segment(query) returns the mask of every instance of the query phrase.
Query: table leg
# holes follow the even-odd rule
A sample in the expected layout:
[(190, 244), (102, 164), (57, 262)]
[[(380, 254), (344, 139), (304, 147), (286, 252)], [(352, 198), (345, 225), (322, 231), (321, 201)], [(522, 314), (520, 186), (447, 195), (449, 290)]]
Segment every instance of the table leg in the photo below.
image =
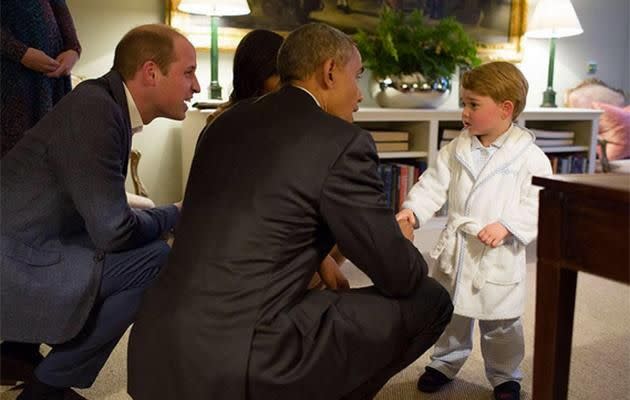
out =
[(567, 399), (574, 312), (577, 272), (563, 268), (556, 264), (539, 259), (537, 266), (536, 313), (534, 360), (533, 397), (537, 400), (562, 400)]

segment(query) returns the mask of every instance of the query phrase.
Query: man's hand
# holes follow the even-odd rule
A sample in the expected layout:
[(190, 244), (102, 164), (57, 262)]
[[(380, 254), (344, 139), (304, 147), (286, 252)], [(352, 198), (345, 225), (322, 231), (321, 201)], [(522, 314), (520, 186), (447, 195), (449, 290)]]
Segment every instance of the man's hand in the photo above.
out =
[(56, 60), (50, 57), (41, 50), (29, 47), (24, 55), (20, 61), (26, 67), (32, 70), (46, 74), (52, 73), (60, 67), (60, 63)]
[(407, 220), (399, 220), (398, 222), (402, 233), (407, 239), (413, 242), (414, 236), (414, 226)]
[(503, 239), (510, 233), (500, 222), (496, 222), (487, 225), (478, 233), (478, 237), (480, 241), (489, 246), (493, 247), (497, 247), (503, 244)]
[(321, 264), (319, 270), (319, 274), (325, 285), (330, 289), (336, 290), (341, 289), (349, 289), (350, 287), (349, 282), (340, 270), (339, 266), (331, 256), (327, 255)]
[(70, 75), (72, 69), (78, 60), (80, 55), (74, 50), (68, 50), (59, 54), (56, 59), (59, 65), (55, 70), (46, 74), (47, 77), (52, 78), (58, 78), (58, 77)]
[(335, 244), (329, 253), (329, 254), (335, 261), (339, 266), (343, 264), (345, 262), (346, 258), (341, 252), (337, 244)]
[(401, 220), (405, 220), (409, 222), (412, 226), (412, 227), (416, 225), (416, 219), (414, 214), (412, 210), (410, 209), (404, 209), (397, 213), (396, 216), (396, 220), (400, 222)]
[(177, 208), (180, 213), (182, 209), (183, 200), (175, 203), (174, 204)]

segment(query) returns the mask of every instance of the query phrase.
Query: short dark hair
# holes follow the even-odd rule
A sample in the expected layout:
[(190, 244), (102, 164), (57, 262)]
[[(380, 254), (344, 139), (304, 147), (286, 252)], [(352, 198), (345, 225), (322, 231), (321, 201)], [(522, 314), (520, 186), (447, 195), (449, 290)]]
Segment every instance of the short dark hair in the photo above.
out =
[(265, 81), (274, 75), (278, 75), (277, 64), (277, 58), (278, 52), (284, 40), (282, 36), (272, 31), (261, 29), (256, 29), (245, 35), (239, 43), (236, 49), (233, 64), (233, 90), (229, 99), (231, 103), (235, 103), (241, 100), (262, 95)]
[(286, 83), (296, 80), (304, 80), (313, 74), (325, 60), (332, 58), (341, 65), (347, 65), (353, 54), (353, 50), (356, 46), (350, 37), (337, 29), (322, 23), (309, 23), (301, 26), (290, 33), (281, 47), (278, 56), (278, 69), (281, 82)]
[(171, 63), (175, 60), (174, 42), (176, 38), (185, 38), (182, 34), (170, 27), (163, 24), (148, 24), (135, 27), (123, 37), (116, 47), (115, 52), (114, 61), (112, 69), (118, 71), (122, 76), (124, 80), (132, 79), (135, 74), (142, 65), (147, 61), (154, 61), (158, 66), (160, 70), (163, 74), (167, 74)]

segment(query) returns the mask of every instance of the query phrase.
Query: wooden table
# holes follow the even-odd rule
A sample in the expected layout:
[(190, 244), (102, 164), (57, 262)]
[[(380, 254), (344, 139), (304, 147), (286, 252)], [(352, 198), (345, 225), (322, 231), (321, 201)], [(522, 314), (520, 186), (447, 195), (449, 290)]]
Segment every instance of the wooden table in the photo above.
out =
[(573, 326), (577, 271), (586, 272), (625, 283), (630, 283), (630, 175), (601, 174), (577, 175), (561, 175), (544, 178), (534, 176), (533, 183), (544, 188), (540, 193), (539, 229), (537, 247), (537, 257), (536, 321), (534, 355), (533, 400), (558, 400), (567, 398)]

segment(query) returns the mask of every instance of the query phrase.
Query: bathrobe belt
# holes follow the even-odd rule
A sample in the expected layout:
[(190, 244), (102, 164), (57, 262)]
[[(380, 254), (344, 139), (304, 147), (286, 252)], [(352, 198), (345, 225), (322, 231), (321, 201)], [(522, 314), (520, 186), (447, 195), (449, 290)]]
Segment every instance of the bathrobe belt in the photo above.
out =
[[(460, 254), (462, 241), (459, 240), (459, 236), (463, 233), (474, 236), (476, 241), (479, 232), (482, 228), (476, 220), (468, 216), (452, 215), (449, 219), (445, 228), (441, 233), (436, 245), (429, 254), (431, 258), (437, 260), (447, 248), (451, 255), (440, 262), (439, 265), (442, 271), (447, 275), (451, 275), (455, 272), (454, 264), (460, 269)], [(476, 289), (481, 289), (485, 284), (488, 274), (489, 264), (480, 262), (489, 247), (486, 246), (478, 259), (474, 264), (473, 285)], [(499, 246), (503, 245), (503, 241), (500, 241)]]

